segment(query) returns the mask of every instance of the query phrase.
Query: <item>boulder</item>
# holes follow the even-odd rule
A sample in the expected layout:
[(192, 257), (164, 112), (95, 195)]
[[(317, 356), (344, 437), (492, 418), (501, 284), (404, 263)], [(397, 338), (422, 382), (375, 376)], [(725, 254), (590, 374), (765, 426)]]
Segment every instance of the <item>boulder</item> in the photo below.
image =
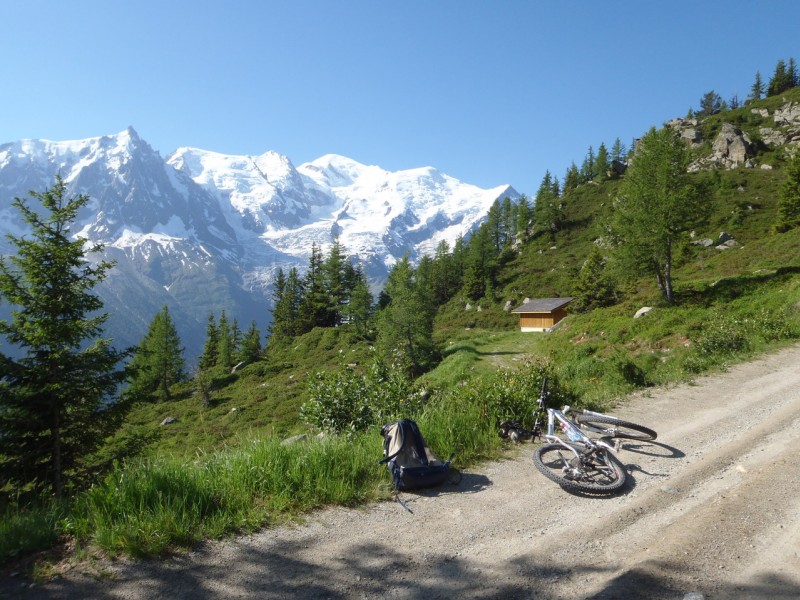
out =
[(173, 417), (167, 417), (159, 424), (162, 426), (164, 426), (176, 423), (178, 422), (178, 419)]
[(800, 103), (794, 102), (790, 102), (775, 110), (773, 117), (776, 126), (781, 127), (795, 125), (800, 125)]
[(723, 123), (720, 133), (712, 144), (712, 154), (711, 158), (717, 165), (730, 169), (735, 168), (745, 163), (754, 153), (754, 148), (749, 136), (733, 125), (729, 123)]
[(653, 307), (642, 307), (636, 313), (635, 312), (634, 319), (636, 319), (640, 318), (648, 313), (653, 310)]
[(783, 132), (768, 127), (759, 128), (759, 133), (764, 143), (769, 146), (781, 146), (786, 143), (787, 139)]

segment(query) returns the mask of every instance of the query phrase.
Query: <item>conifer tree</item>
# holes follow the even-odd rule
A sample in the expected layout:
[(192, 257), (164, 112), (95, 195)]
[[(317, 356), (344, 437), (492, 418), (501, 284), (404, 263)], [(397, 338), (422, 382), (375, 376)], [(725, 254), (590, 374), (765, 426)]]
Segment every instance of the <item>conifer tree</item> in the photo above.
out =
[(582, 182), (588, 182), (594, 180), (596, 175), (595, 156), (594, 150), (592, 146), (590, 146), (581, 167), (580, 172)]
[(344, 308), (348, 301), (350, 289), (347, 279), (348, 269), (351, 265), (347, 259), (343, 248), (337, 238), (332, 245), (327, 258), (324, 262), (322, 268), (323, 283), (329, 308), (326, 312), (325, 319), (318, 325), (329, 327), (338, 326), (342, 322)]
[(242, 340), (238, 357), (240, 362), (251, 363), (260, 359), (262, 354), (261, 335), (258, 329), (255, 321), (252, 321), (250, 327), (244, 335)]
[(145, 335), (135, 350), (131, 363), (130, 385), (128, 392), (133, 399), (149, 401), (156, 400), (166, 401), (171, 400), (171, 389), (174, 384), (185, 380), (185, 362), (183, 356), (183, 348), (174, 323), (169, 312), (168, 308), (165, 304), (151, 322)]
[(433, 331), (434, 309), (426, 288), (417, 282), (407, 255), (392, 268), (388, 278), (385, 291), (389, 299), (387, 306), (381, 311), (377, 345), (389, 364), (396, 364), (412, 376), (418, 376), (430, 366), (434, 357)]
[(664, 299), (671, 305), (675, 303), (672, 280), (673, 257), (676, 246), (687, 232), (701, 221), (709, 207), (693, 186), (687, 172), (689, 156), (687, 147), (672, 129), (665, 127), (660, 130), (652, 129), (642, 138), (635, 156), (623, 179), (620, 194), (614, 204), (610, 230), (616, 245), (615, 256), (627, 274), (641, 273), (654, 275)]
[(86, 467), (86, 459), (118, 426), (129, 404), (113, 397), (126, 374), (116, 366), (127, 353), (113, 350), (110, 339), (102, 337), (104, 323), (108, 317), (101, 300), (91, 290), (107, 276), (114, 263), (108, 261), (90, 262), (86, 256), (101, 252), (104, 246), (73, 237), (72, 228), (80, 209), (88, 204), (90, 198), (85, 195), (67, 198), (66, 183), (56, 176), (55, 185), (41, 193), (31, 192), (29, 196), (40, 204), (41, 210), (31, 207), (29, 199), (17, 198), (11, 203), (31, 230), (23, 236), (8, 236), (17, 253), (0, 259), (0, 297), (13, 307), (10, 320), (0, 321), (0, 334), (21, 352), (21, 358), (12, 359), (0, 353), (0, 471), (6, 484), (17, 490), (51, 490), (57, 498), (63, 496), (65, 489)]
[(761, 76), (760, 71), (756, 71), (755, 80), (751, 88), (749, 99), (752, 100), (760, 100), (764, 96), (766, 88), (765, 87)]
[(786, 169), (786, 178), (783, 184), (777, 210), (777, 219), (775, 227), (778, 232), (785, 232), (793, 228), (800, 226), (800, 154), (796, 154), (789, 164)]
[(219, 354), (219, 332), (214, 315), (210, 313), (207, 320), (206, 335), (206, 339), (204, 343), (204, 348), (199, 360), (199, 368), (202, 370), (207, 370), (214, 367), (217, 363)]
[(273, 296), (274, 300), (274, 307), (272, 313), (272, 321), (269, 327), (269, 345), (274, 346), (303, 333), (305, 325), (300, 315), (301, 307), (304, 302), (303, 285), (296, 267), (292, 267), (289, 272), (288, 277), (284, 276), (282, 269), (279, 269)]
[(301, 330), (297, 333), (305, 333), (318, 326), (327, 326), (330, 321), (331, 303), (327, 292), (323, 267), (323, 253), (315, 241), (312, 245), (308, 268), (303, 281), (303, 288), (304, 292), (301, 312), (302, 318)]
[(611, 305), (614, 300), (614, 289), (605, 269), (605, 260), (597, 245), (592, 245), (589, 255), (582, 265), (575, 282), (574, 295), (574, 306), (577, 310), (586, 311), (596, 308)]
[(225, 311), (222, 309), (218, 322), (218, 352), (216, 366), (219, 366), (228, 371), (233, 367), (233, 357), (236, 351), (233, 342), (232, 328), (229, 322)]
[(367, 337), (369, 330), (369, 325), (373, 310), (373, 297), (369, 289), (366, 276), (360, 267), (356, 269), (355, 284), (350, 295), (350, 299), (346, 308), (346, 312), (348, 320), (355, 330), (357, 334), (363, 337)]
[(566, 193), (577, 188), (581, 183), (581, 174), (576, 164), (572, 162), (564, 177), (564, 193)]
[(613, 161), (624, 162), (626, 158), (627, 150), (625, 146), (618, 137), (615, 140), (611, 150), (611, 158)]
[(529, 237), (532, 220), (532, 211), (528, 200), (526, 196), (522, 195), (517, 206), (516, 215), (516, 230), (517, 236), (525, 240)]
[(602, 181), (606, 179), (610, 166), (608, 151), (604, 143), (601, 143), (598, 149), (595, 161), (595, 171), (597, 180)]
[(767, 87), (767, 96), (772, 96), (780, 94), (792, 87), (792, 75), (788, 72), (785, 61), (779, 60), (776, 66), (775, 71)]

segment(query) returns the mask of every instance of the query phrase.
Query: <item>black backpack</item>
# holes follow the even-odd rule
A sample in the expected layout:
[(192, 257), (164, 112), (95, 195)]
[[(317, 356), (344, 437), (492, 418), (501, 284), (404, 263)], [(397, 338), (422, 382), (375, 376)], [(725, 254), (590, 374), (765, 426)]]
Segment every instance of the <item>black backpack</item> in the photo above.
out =
[(384, 457), (379, 464), (387, 464), (388, 469), (392, 476), (395, 490), (400, 491), (430, 487), (442, 484), (451, 476), (451, 463), (453, 455), (445, 463), (429, 449), (415, 421), (407, 419), (383, 425), (381, 432), (384, 438)]

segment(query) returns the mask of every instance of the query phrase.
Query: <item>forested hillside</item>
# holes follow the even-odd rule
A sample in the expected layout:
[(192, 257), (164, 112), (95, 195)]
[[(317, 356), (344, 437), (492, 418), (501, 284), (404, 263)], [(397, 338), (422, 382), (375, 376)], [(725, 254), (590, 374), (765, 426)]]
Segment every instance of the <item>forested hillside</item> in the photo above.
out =
[[(626, 144), (618, 139), (592, 148), (560, 178), (546, 171), (534, 198), (498, 199), (476, 233), (412, 264), (408, 257), (396, 263), (379, 297), (372, 296), (363, 273), (338, 242), (325, 250), (315, 246), (307, 269), (277, 273), (271, 331), (243, 330), (234, 314), (209, 314), (199, 369), (190, 373), (167, 306), (157, 313), (126, 368), (102, 335), (103, 311), (90, 291), (114, 265), (90, 263), (91, 250), (69, 239), (70, 220), (88, 198), (67, 199), (62, 181), (41, 195), (50, 216), (33, 216), (24, 200), (18, 206), (38, 229), (34, 240), (14, 239), (20, 254), (0, 261), (0, 291), (9, 302), (25, 308), (15, 320), (0, 323), (0, 334), (30, 350), (21, 361), (0, 355), (0, 459), (2, 504), (15, 512), (21, 501), (80, 496), (84, 513), (69, 522), (71, 536), (94, 536), (95, 518), (137, 477), (169, 480), (195, 474), (202, 499), (196, 517), (211, 529), (167, 536), (153, 546), (131, 522), (110, 547), (148, 554), (207, 535), (256, 526), (284, 510), (302, 510), (323, 503), (354, 503), (375, 497), (380, 478), (368, 456), (378, 450), (376, 426), (407, 415), (426, 423), (432, 441), (458, 448), (465, 463), (497, 454), (496, 423), (505, 418), (526, 420), (543, 375), (552, 380), (555, 400), (583, 406), (608, 406), (634, 389), (684, 380), (800, 338), (800, 91), (794, 61), (781, 62), (767, 85), (757, 77), (749, 100), (724, 102), (714, 91), (701, 96), (699, 108)], [(338, 453), (362, 452), (361, 472), (347, 472), (355, 488), (319, 498), (301, 475), (302, 493), (275, 475), (280, 494), (262, 490), (266, 474), (250, 490), (237, 476), (214, 475), (242, 493), (247, 512), (225, 502), (219, 488), (205, 496), (202, 470), (253, 460), (250, 451), (302, 461), (303, 450), (278, 450), (280, 440), (293, 434), (308, 439), (321, 433)], [(528, 298), (572, 298), (568, 316), (550, 333), (521, 333), (513, 310)], [(54, 535), (64, 508), (46, 511), (45, 537)], [(324, 470), (337, 459), (310, 443)], [(139, 488), (127, 500), (143, 506)], [(207, 517), (219, 509), (223, 523)], [(105, 482), (83, 496), (88, 484)], [(48, 271), (35, 267), (46, 256)], [(295, 504), (293, 494), (311, 494)]]

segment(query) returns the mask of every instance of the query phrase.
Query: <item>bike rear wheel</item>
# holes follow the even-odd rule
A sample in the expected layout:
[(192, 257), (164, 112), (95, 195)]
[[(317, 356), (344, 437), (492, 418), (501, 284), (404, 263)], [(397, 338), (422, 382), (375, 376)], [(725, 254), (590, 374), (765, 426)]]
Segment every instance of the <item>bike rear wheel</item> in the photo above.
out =
[(585, 449), (582, 445), (569, 444), (581, 454), (580, 458), (562, 445), (554, 443), (541, 446), (534, 451), (533, 460), (537, 469), (548, 478), (557, 483), (563, 488), (570, 491), (593, 493), (610, 493), (618, 490), (625, 484), (626, 478), (625, 467), (612, 453), (604, 448), (599, 449), (589, 455), (585, 455)]
[(595, 415), (578, 413), (574, 416), (574, 420), (582, 427), (594, 432), (608, 437), (629, 439), (646, 441), (647, 440), (655, 440), (658, 434), (653, 430), (647, 427), (606, 415)]

